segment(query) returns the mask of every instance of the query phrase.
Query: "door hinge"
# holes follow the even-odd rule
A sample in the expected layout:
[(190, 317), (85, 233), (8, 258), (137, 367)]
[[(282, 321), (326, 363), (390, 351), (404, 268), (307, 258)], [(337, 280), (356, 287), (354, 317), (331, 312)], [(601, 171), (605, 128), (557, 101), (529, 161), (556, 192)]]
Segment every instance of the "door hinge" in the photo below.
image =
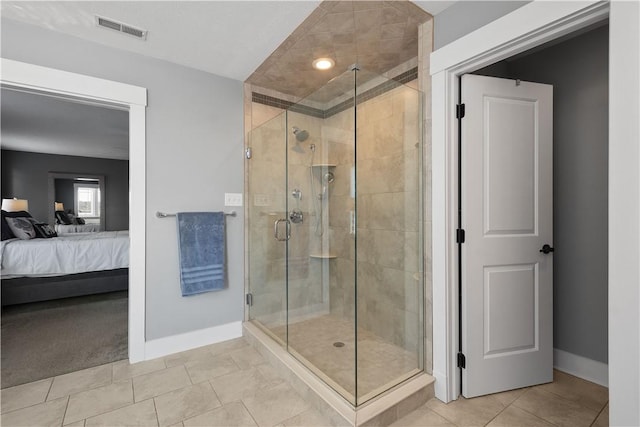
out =
[(466, 367), (466, 359), (465, 355), (461, 352), (460, 351), (457, 355), (457, 367), (460, 368), (465, 369)]
[(465, 230), (463, 229), (457, 229), (456, 232), (456, 243), (460, 244), (465, 243)]
[(465, 104), (460, 104), (456, 105), (456, 119), (460, 119), (465, 117)]
[(246, 296), (246, 304), (250, 306), (254, 305), (253, 304), (253, 295), (251, 293), (247, 293)]

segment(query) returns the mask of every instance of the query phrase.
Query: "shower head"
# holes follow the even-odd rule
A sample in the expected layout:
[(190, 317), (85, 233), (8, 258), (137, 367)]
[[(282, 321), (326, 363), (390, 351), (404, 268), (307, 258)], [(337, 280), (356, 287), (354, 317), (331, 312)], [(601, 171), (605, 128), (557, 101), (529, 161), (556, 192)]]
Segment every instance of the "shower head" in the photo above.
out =
[(306, 130), (302, 130), (295, 126), (292, 129), (294, 135), (295, 135), (297, 142), (303, 142), (308, 139), (309, 135), (309, 134)]

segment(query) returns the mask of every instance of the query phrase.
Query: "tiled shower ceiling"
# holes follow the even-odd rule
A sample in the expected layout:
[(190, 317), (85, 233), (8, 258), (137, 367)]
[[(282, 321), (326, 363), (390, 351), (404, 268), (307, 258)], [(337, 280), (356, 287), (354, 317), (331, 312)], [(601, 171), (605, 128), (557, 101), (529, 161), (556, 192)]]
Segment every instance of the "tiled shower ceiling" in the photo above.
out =
[[(330, 79), (343, 73), (356, 62), (362, 70), (380, 74), (417, 56), (418, 52), (418, 26), (433, 17), (410, 1), (326, 1), (322, 3), (258, 68), (246, 81), (251, 84), (301, 98), (324, 86)], [(332, 70), (321, 71), (313, 69), (312, 62), (319, 57), (330, 57), (336, 62)]]

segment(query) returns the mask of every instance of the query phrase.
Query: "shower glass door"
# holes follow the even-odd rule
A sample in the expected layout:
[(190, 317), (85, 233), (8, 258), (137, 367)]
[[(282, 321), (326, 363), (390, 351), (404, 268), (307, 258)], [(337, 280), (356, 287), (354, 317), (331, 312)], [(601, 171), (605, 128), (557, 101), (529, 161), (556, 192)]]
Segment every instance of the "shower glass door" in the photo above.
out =
[(253, 130), (248, 137), (252, 153), (251, 159), (247, 162), (248, 174), (248, 192), (246, 200), (249, 213), (248, 242), (248, 267), (251, 302), (248, 318), (261, 327), (282, 345), (286, 345), (287, 293), (286, 281), (287, 265), (286, 233), (288, 224), (282, 220), (287, 218), (286, 193), (287, 156), (286, 125), (286, 113), (281, 113)]

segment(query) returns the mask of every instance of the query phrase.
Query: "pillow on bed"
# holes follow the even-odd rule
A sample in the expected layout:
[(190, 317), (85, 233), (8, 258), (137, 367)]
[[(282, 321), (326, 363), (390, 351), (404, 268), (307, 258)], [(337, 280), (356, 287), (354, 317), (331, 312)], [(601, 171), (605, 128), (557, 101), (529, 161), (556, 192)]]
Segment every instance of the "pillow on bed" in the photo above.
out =
[(80, 217), (76, 217), (75, 220), (75, 222), (79, 225), (85, 225), (86, 223), (84, 219)]
[(6, 221), (4, 214), (5, 211), (1, 211), (3, 212), (1, 222), (1, 239), (2, 241), (10, 239), (15, 237), (11, 231)]
[(55, 214), (55, 218), (56, 216), (57, 223), (65, 225), (70, 225), (73, 223), (72, 222), (67, 214), (63, 211), (56, 211)]
[(35, 238), (48, 238), (57, 237), (57, 233), (49, 224), (37, 222), (35, 219), (31, 218), (30, 219), (31, 222), (36, 234)]
[(27, 218), (31, 218), (31, 216), (28, 212), (24, 211), (9, 212), (2, 210), (1, 213), (1, 240), (6, 240), (11, 239), (16, 237), (10, 228), (6, 220), (8, 218), (16, 218), (20, 217)]
[(36, 236), (36, 233), (30, 218), (19, 217), (17, 218), (5, 218), (8, 225), (15, 237), (25, 240), (32, 239)]

